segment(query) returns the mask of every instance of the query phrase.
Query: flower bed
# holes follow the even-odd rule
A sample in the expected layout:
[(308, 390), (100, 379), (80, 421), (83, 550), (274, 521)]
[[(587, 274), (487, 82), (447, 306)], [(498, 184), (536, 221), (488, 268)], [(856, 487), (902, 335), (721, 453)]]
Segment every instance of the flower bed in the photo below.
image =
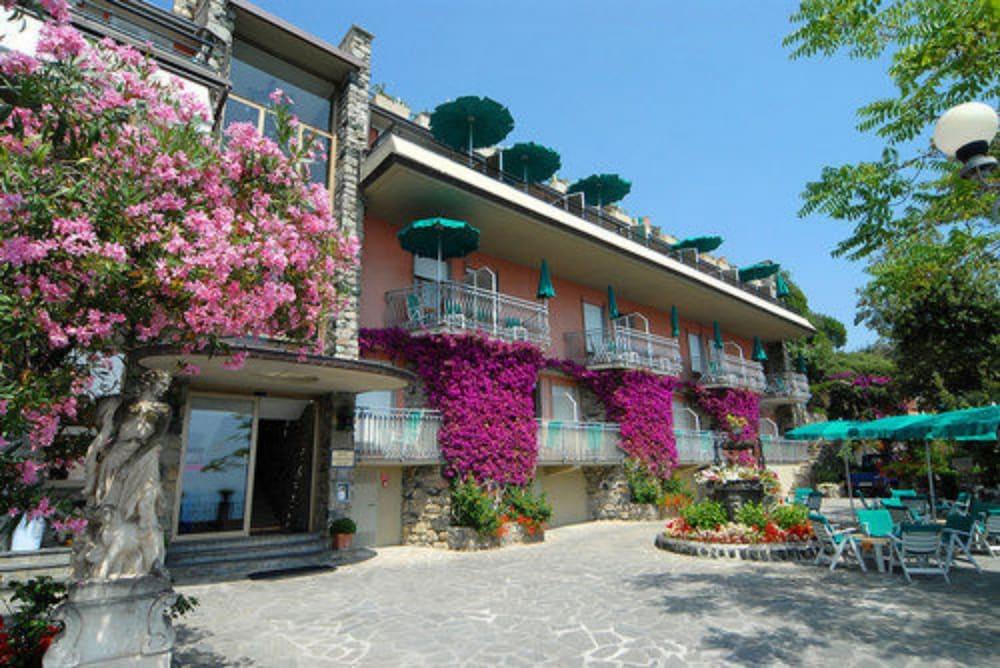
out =
[(736, 522), (731, 522), (708, 529), (699, 529), (690, 525), (681, 517), (667, 521), (664, 534), (669, 537), (704, 543), (737, 544), (799, 543), (811, 541), (813, 535), (811, 527), (807, 524), (799, 524), (783, 529), (773, 522), (769, 521), (761, 528)]

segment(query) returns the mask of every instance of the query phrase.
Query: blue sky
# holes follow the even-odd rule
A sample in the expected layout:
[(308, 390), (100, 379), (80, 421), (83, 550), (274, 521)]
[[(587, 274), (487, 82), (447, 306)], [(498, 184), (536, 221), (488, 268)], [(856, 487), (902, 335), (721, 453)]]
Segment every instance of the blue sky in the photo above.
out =
[(453, 0), (402, 2), (395, 0), (256, 0), (261, 7), (336, 44), (351, 23), (375, 33), (373, 79), (418, 111), (463, 94), (489, 95), (509, 106), (517, 124), (508, 141), (533, 140), (553, 147), (562, 154), (562, 175), (571, 179), (597, 172), (618, 172), (634, 184), (623, 204), (632, 215), (649, 215), (653, 223), (678, 236), (719, 233), (727, 240), (719, 252), (740, 266), (768, 258), (780, 262), (806, 291), (813, 309), (834, 315), (849, 327), (849, 349), (874, 341), (874, 334), (853, 324), (857, 289), (865, 280), (860, 264), (830, 257), (830, 249), (850, 231), (842, 222), (797, 218), (801, 188), (825, 166), (878, 156), (880, 142), (855, 130), (855, 108), (892, 90), (883, 64), (839, 58), (791, 61), (781, 43), (797, 3), (786, 0), (647, 1), (566, 0), (485, 2)]

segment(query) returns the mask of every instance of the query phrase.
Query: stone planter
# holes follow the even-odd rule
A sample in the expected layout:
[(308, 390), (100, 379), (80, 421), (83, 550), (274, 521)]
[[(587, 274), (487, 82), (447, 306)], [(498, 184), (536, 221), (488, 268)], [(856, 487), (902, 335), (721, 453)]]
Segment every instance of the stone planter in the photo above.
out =
[(730, 521), (734, 521), (736, 512), (740, 506), (747, 502), (761, 503), (764, 495), (762, 482), (757, 481), (732, 481), (717, 485), (713, 485), (709, 491), (710, 497), (724, 506)]
[(536, 531), (533, 535), (528, 533), (524, 527), (512, 521), (503, 525), (503, 530), (497, 535), (482, 535), (474, 529), (467, 527), (448, 527), (447, 532), (447, 544), (449, 549), (460, 551), (474, 551), (492, 549), (515, 544), (539, 543), (544, 541), (544, 530)]
[(331, 535), (332, 539), (332, 549), (337, 550), (345, 550), (350, 549), (353, 539), (354, 534), (344, 533), (336, 533)]
[(654, 543), (656, 547), (674, 553), (705, 558), (717, 559), (722, 558), (755, 561), (791, 561), (813, 559), (816, 554), (816, 541), (777, 543), (746, 544), (710, 543), (670, 537), (662, 533), (657, 535)]

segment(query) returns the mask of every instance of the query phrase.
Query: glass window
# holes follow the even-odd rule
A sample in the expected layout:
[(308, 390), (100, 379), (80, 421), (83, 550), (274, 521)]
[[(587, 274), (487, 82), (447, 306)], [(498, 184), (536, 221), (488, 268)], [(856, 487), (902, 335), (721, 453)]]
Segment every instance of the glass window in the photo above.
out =
[(191, 401), (187, 443), (184, 456), (178, 534), (187, 534), (232, 531), (242, 531), (244, 526), (253, 423), (254, 405), (252, 400), (194, 397)]
[(270, 105), (269, 95), (276, 89), (280, 88), (292, 99), (294, 112), (304, 124), (326, 131), (331, 130), (332, 112), (332, 99), (334, 92), (334, 85), (260, 49), (237, 39), (233, 45), (233, 53), (230, 77), (235, 95), (265, 107)]
[(361, 393), (356, 396), (356, 408), (361, 409), (377, 410), (384, 409), (388, 409), (393, 407), (393, 391), (373, 391)]
[(449, 279), (449, 266), (448, 262), (443, 260), (439, 262), (436, 258), (414, 255), (414, 277), (430, 281), (443, 280)]
[(591, 355), (603, 347), (603, 341), (605, 329), (605, 325), (604, 310), (602, 306), (583, 302), (583, 316), (584, 334), (586, 345), (586, 352)]
[(579, 421), (579, 400), (577, 390), (574, 386), (554, 384), (551, 387), (552, 409), (552, 419), (564, 421)]
[(693, 373), (704, 373), (702, 341), (700, 334), (689, 333), (688, 338), (689, 352), (691, 363), (691, 369)]

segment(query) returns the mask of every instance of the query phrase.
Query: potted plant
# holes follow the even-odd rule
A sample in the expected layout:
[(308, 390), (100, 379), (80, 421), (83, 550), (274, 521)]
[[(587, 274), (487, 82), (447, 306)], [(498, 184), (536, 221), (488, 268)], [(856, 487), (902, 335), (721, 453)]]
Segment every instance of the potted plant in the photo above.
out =
[(332, 521), (329, 526), (329, 530), (332, 540), (332, 548), (338, 550), (345, 550), (350, 548), (353, 537), (357, 530), (356, 524), (351, 518), (342, 517)]

